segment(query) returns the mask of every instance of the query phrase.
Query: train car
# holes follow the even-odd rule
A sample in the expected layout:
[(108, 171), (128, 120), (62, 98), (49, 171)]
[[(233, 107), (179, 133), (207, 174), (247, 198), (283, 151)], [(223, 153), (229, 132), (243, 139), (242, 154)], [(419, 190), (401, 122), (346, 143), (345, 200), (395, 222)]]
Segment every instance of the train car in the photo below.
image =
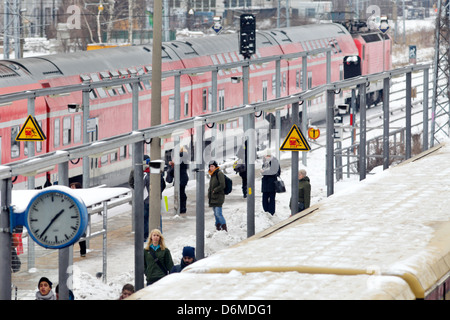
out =
[(448, 213), (450, 199), (445, 191), (450, 181), (450, 170), (446, 163), (450, 153), (450, 144), (446, 143), (435, 147), (403, 163), (361, 181), (355, 187), (333, 195), (313, 206), (233, 246), (219, 251), (184, 268), (181, 273), (170, 274), (157, 282), (138, 291), (129, 299), (142, 300), (168, 299), (173, 300), (201, 300), (206, 304), (205, 300), (320, 300), (324, 299), (351, 300), (396, 300), (448, 299), (450, 294), (450, 217)]
[[(4, 73), (0, 80), (1, 94), (44, 88), (50, 88), (90, 82), (100, 82), (106, 79), (131, 77), (135, 73), (142, 74), (151, 72), (152, 50), (147, 46), (130, 46), (83, 52), (50, 55), (14, 60), (0, 61), (0, 71)], [(341, 24), (330, 23), (304, 26), (257, 32), (257, 51), (254, 57), (265, 57), (326, 47), (332, 47), (332, 63), (331, 81), (344, 80), (345, 58), (359, 55), (356, 38)], [(82, 144), (82, 112), (68, 113), (68, 105), (81, 105), (82, 92), (76, 92), (65, 95), (49, 96), (35, 99), (35, 116), (46, 136), (46, 142), (35, 143), (36, 155)], [(238, 35), (220, 35), (209, 37), (163, 43), (162, 60), (162, 70), (186, 69), (239, 61)], [(128, 84), (112, 88), (107, 86), (90, 91), (90, 142), (130, 131), (132, 127), (131, 116), (131, 88)], [(180, 79), (181, 93), (180, 106), (174, 106), (174, 77), (162, 80), (161, 121), (166, 123), (176, 120), (174, 109), (179, 107), (181, 119), (212, 112), (212, 85), (210, 73), (182, 75)], [(14, 101), (10, 105), (0, 108), (1, 163), (7, 163), (28, 157), (27, 144), (15, 141), (15, 137), (27, 118), (27, 101)], [(91, 185), (103, 184), (116, 185), (124, 182), (130, 167), (130, 148), (124, 147), (112, 153), (90, 161)], [(275, 61), (259, 65), (252, 65), (250, 70), (249, 103), (276, 98)], [(221, 70), (218, 74), (217, 111), (243, 104), (242, 82), (237, 81), (242, 77), (241, 67), (228, 70)], [(300, 58), (281, 62), (281, 97), (300, 92), (302, 87), (302, 63)], [(324, 54), (308, 56), (307, 89), (326, 83), (326, 58)], [(151, 91), (151, 82), (143, 81), (139, 87), (139, 128), (150, 127)], [(312, 122), (323, 120), (325, 113), (325, 97), (318, 97), (308, 103), (308, 120)], [(365, 51), (379, 53), (361, 57), (363, 67), (376, 57), (390, 54), (390, 45), (372, 47), (373, 43), (365, 43)], [(70, 181), (81, 178), (81, 161), (70, 164)], [(242, 119), (236, 119), (218, 127), (221, 132), (243, 127)], [(272, 126), (274, 117), (258, 117), (257, 127), (268, 127), (267, 118)], [(287, 107), (282, 114), (282, 124), (290, 121), (289, 111)], [(166, 139), (163, 143), (164, 152), (174, 147), (173, 143)], [(37, 176), (37, 185), (43, 185), (46, 175)], [(362, 72), (376, 72), (380, 65), (376, 64), (374, 68), (366, 69)], [(15, 184), (25, 183), (26, 177), (17, 177)], [(52, 181), (58, 178), (55, 171), (50, 170)]]

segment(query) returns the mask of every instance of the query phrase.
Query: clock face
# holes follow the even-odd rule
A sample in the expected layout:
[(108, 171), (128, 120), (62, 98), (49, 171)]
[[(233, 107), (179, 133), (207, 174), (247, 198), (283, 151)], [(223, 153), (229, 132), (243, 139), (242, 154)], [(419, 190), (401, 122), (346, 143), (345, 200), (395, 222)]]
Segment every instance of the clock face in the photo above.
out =
[(78, 240), (81, 235), (85, 230), (86, 226), (85, 217), (87, 214), (80, 202), (63, 192), (55, 190), (45, 191), (36, 196), (30, 203), (28, 207), (28, 218), (27, 216), (28, 229), (33, 239), (42, 246), (49, 248), (61, 248), (69, 245)]

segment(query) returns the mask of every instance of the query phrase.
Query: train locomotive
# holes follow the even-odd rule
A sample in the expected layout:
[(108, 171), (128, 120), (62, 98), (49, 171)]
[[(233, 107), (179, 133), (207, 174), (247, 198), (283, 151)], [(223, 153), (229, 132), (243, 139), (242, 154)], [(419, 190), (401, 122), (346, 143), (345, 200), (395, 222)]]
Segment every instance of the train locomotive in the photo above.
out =
[[(151, 73), (152, 50), (150, 46), (140, 45), (71, 53), (67, 53), (0, 61), (0, 94), (79, 84), (85, 81), (100, 82), (107, 79), (130, 77), (134, 74)], [(379, 72), (391, 69), (391, 39), (379, 31), (365, 28), (349, 29), (340, 23), (325, 23), (256, 32), (256, 57), (266, 57), (327, 47), (331, 47), (331, 82), (338, 81), (348, 77)], [(83, 99), (81, 91), (68, 94), (39, 97), (35, 99), (35, 118), (47, 138), (44, 142), (35, 142), (35, 156), (83, 144), (82, 112), (68, 112), (68, 106), (79, 105)], [(240, 61), (238, 35), (230, 34), (164, 42), (162, 49), (162, 71), (185, 69)], [(116, 87), (103, 87), (90, 91), (90, 118), (95, 128), (89, 132), (91, 142), (132, 131), (131, 92), (130, 84)], [(162, 124), (174, 121), (174, 109), (179, 107), (181, 120), (211, 112), (211, 73), (182, 75), (180, 79), (181, 92), (180, 106), (174, 106), (174, 77), (163, 79), (161, 96)], [(28, 157), (28, 144), (14, 140), (27, 118), (27, 101), (18, 100), (0, 107), (1, 164), (5, 164)], [(127, 174), (131, 164), (131, 148), (124, 146), (115, 152), (90, 161), (90, 175), (92, 184), (118, 185), (126, 181)], [(276, 98), (275, 62), (250, 66), (249, 103)], [(234, 81), (242, 75), (242, 68), (218, 71), (218, 111), (242, 105), (243, 100), (242, 82)], [(280, 95), (285, 96), (300, 92), (302, 88), (302, 58), (281, 61)], [(307, 56), (307, 89), (326, 83), (326, 54)], [(143, 80), (139, 86), (139, 128), (150, 127), (151, 82)], [(308, 102), (308, 120), (313, 123), (325, 119), (325, 97), (318, 97)], [(367, 90), (369, 105), (381, 101), (382, 89), (371, 85)], [(81, 161), (70, 164), (70, 181), (81, 180)], [(36, 186), (43, 185), (46, 179), (57, 180), (57, 171), (51, 170), (36, 177)], [(231, 130), (242, 126), (242, 120), (236, 119), (220, 127), (221, 131)], [(258, 126), (273, 126), (268, 116), (256, 119)], [(282, 121), (289, 121), (289, 111), (287, 107), (282, 114)], [(14, 184), (20, 184), (26, 182), (26, 177), (15, 177)], [(348, 103), (349, 96), (342, 92), (338, 97)], [(163, 141), (163, 149), (168, 148)]]

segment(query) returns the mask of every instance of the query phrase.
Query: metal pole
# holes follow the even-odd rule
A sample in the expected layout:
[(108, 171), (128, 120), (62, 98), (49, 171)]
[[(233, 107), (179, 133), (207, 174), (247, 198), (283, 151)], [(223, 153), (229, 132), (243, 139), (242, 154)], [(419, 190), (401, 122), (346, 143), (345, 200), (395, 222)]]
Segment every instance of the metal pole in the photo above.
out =
[(411, 145), (411, 112), (412, 107), (411, 100), (411, 83), (412, 81), (411, 76), (411, 72), (406, 73), (406, 104), (405, 129), (406, 133), (405, 142), (405, 159), (407, 159), (411, 158), (411, 152), (412, 154)]
[(4, 18), (4, 51), (3, 49), (4, 55), (4, 59), (9, 59), (10, 57), (9, 53), (10, 49), (10, 21), (10, 15), (11, 17), (10, 8), (10, 2), (9, 0), (5, 0), (4, 3), (4, 13), (5, 11)]
[(103, 265), (103, 282), (106, 283), (107, 281), (107, 201), (104, 201), (103, 204), (103, 249), (102, 247), (103, 253), (102, 257)]
[[(35, 243), (28, 234), (28, 239), (27, 250), (28, 248), (27, 256), (28, 268), (29, 270), (35, 267)], [(27, 101), (27, 110), (28, 114), (34, 117), (35, 115), (35, 98), (29, 98)], [(28, 157), (30, 158), (35, 156), (35, 143), (36, 142), (32, 141), (25, 142), (28, 148)], [(27, 187), (30, 191), (35, 189), (35, 176), (31, 176), (27, 178)]]
[(135, 238), (135, 289), (140, 291), (144, 286), (144, 257), (143, 253), (144, 233), (144, 207), (143, 190), (144, 186), (143, 177), (143, 142), (138, 142), (133, 144), (133, 152), (132, 157), (134, 172), (134, 191), (132, 195), (133, 199), (132, 203), (133, 203), (134, 222)]
[(428, 68), (423, 71), (423, 144), (422, 151), (424, 151), (428, 150), (428, 132), (429, 128), (428, 123), (429, 120), (428, 115), (429, 91), (429, 70)]
[[(299, 182), (298, 178), (299, 162), (299, 151), (292, 151), (291, 154), (291, 215), (297, 214), (298, 210), (298, 186)], [(293, 124), (299, 126), (299, 103), (297, 102), (292, 104), (292, 116)]]
[[(180, 215), (180, 156), (179, 158), (180, 150), (180, 138), (178, 134), (174, 139), (174, 183), (174, 200), (175, 214)], [(174, 80), (175, 80), (174, 106), (174, 115), (175, 121), (180, 120), (181, 112), (180, 107), (181, 109), (181, 92), (180, 79), (180, 75), (176, 75)]]
[(205, 166), (203, 154), (204, 146), (204, 138), (203, 140), (205, 130), (202, 121), (198, 121), (195, 125), (195, 138), (196, 144), (195, 148), (196, 178), (196, 255), (198, 260), (204, 258), (204, 232), (205, 224), (204, 217), (205, 185)]
[(327, 196), (333, 195), (334, 191), (334, 180), (333, 176), (334, 170), (334, 117), (334, 107), (335, 97), (334, 90), (327, 90), (327, 104), (326, 125), (327, 129), (326, 130), (326, 174)]
[(385, 170), (389, 168), (389, 161), (390, 163), (389, 154), (390, 153), (389, 146), (389, 118), (390, 113), (389, 111), (390, 105), (389, 107), (390, 91), (390, 78), (386, 77), (388, 78), (384, 78), (383, 87), (383, 169)]
[[(244, 122), (246, 123), (245, 132), (247, 143), (247, 157), (248, 155), (247, 164), (247, 237), (252, 237), (255, 233), (255, 197), (254, 193), (255, 187), (255, 170), (256, 148), (255, 115), (251, 113), (244, 117)], [(243, 95), (244, 104), (249, 103), (248, 98), (249, 70), (249, 66), (243, 66)]]
[[(308, 101), (303, 101), (302, 106), (302, 121), (301, 128), (303, 133), (307, 133), (308, 118), (307, 111), (307, 107)], [(302, 60), (302, 92), (306, 91), (307, 89), (307, 57), (303, 57)], [(302, 156), (302, 163), (305, 167), (307, 164), (307, 153), (303, 151)]]
[(366, 177), (366, 168), (367, 164), (366, 159), (367, 159), (366, 154), (366, 84), (358, 84), (360, 99), (360, 143), (359, 150), (360, 156), (359, 160), (360, 174), (360, 180), (364, 180)]
[[(72, 272), (71, 254), (74, 246), (69, 246), (58, 251), (59, 273), (59, 300), (69, 300), (69, 289), (72, 288), (72, 276), (71, 278)], [(69, 167), (68, 162), (58, 164), (58, 180), (60, 185), (69, 186)]]
[[(132, 130), (136, 132), (139, 128), (139, 84), (138, 82), (134, 82), (131, 84), (132, 88)], [(132, 231), (135, 231), (135, 214), (134, 209), (135, 211), (135, 205), (133, 205), (132, 208)], [(134, 196), (136, 192), (134, 187), (132, 190), (133, 204), (135, 204), (134, 197)], [(138, 162), (134, 160), (134, 147), (133, 149), (133, 154), (132, 159), (133, 163), (132, 166), (134, 169), (134, 164)], [(143, 158), (142, 156), (140, 160), (142, 162)], [(139, 146), (142, 147), (141, 143)]]
[[(90, 105), (89, 90), (82, 90), (82, 99), (83, 121), (83, 144), (87, 144), (89, 141), (89, 134), (87, 130), (87, 125), (90, 114)], [(83, 158), (83, 178), (82, 182), (83, 184), (83, 188), (90, 188), (90, 161), (89, 157), (85, 156)]]
[[(275, 126), (276, 130), (275, 135), (276, 133), (275, 144), (275, 150), (277, 159), (280, 159), (280, 149), (279, 151), (280, 146), (281, 124), (280, 112), (278, 109), (276, 112), (276, 117)], [(276, 61), (276, 98), (279, 98), (281, 95), (281, 65), (280, 67), (281, 62), (278, 58)]]
[(0, 203), (1, 207), (0, 222), (0, 289), (0, 300), (11, 300), (11, 287), (12, 283), (11, 270), (11, 246), (12, 230), (10, 230), (10, 212), (9, 208), (11, 203), (11, 192), (12, 186), (11, 179), (5, 179), (1, 181), (1, 196)]
[[(154, 24), (153, 31), (152, 69), (152, 90), (151, 113), (151, 126), (155, 126), (161, 124), (161, 89), (162, 63), (161, 59), (162, 55), (162, 0), (154, 0), (153, 20)], [(160, 197), (161, 193), (160, 174), (150, 174), (150, 203), (152, 204), (149, 209), (149, 231), (160, 227), (161, 204)], [(150, 152), (150, 157), (152, 161), (159, 160), (161, 159), (161, 138), (153, 138), (151, 143)]]

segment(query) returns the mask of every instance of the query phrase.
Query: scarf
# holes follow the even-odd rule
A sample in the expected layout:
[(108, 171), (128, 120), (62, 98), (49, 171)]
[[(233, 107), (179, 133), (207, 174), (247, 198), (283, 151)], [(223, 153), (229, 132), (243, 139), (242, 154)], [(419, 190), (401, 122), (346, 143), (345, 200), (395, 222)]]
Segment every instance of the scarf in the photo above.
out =
[(219, 167), (215, 167), (217, 168), (213, 170), (214, 171), (208, 170), (208, 172), (210, 175), (211, 177), (214, 173), (215, 172), (219, 169)]
[(53, 292), (54, 291), (50, 291), (47, 295), (43, 296), (40, 292), (41, 291), (37, 291), (36, 294), (36, 300), (56, 300), (56, 298)]

